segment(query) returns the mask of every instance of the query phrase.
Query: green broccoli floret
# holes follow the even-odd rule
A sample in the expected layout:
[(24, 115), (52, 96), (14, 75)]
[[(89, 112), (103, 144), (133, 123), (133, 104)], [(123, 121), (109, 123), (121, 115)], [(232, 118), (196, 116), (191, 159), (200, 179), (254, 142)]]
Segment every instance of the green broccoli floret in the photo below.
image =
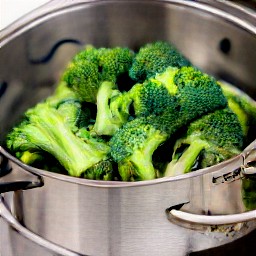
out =
[(137, 82), (142, 82), (147, 79), (151, 77), (156, 75), (157, 73), (161, 73), (169, 66), (175, 67), (179, 68), (183, 66), (191, 66), (190, 61), (183, 56), (174, 46), (167, 42), (159, 41), (153, 43), (149, 43), (140, 48), (133, 61), (132, 67), (130, 69), (129, 74), (132, 79)]
[(133, 53), (130, 49), (126, 48), (119, 47), (111, 48), (99, 48), (97, 49), (92, 46), (88, 46), (76, 55), (63, 74), (63, 80), (67, 82), (68, 86), (74, 90), (79, 96), (83, 101), (95, 103), (98, 90), (102, 82), (107, 81), (117, 83), (118, 77), (128, 72), (131, 66), (133, 57)]
[(226, 109), (217, 110), (214, 112), (203, 116), (199, 119), (196, 120), (189, 125), (185, 135), (176, 141), (173, 154), (172, 160), (168, 165), (166, 171), (165, 176), (173, 176), (189, 172), (195, 167), (198, 169), (208, 167), (224, 161), (241, 152), (243, 146), (244, 138), (241, 125), (235, 113), (227, 107)]
[(26, 112), (26, 119), (9, 133), (7, 139), (7, 147), (18, 156), (27, 151), (31, 152), (47, 152), (54, 156), (67, 171), (69, 175), (78, 177), (86, 170), (95, 164), (103, 160), (109, 152), (109, 146), (104, 142), (88, 139), (86, 142), (74, 134), (67, 123), (65, 123), (62, 115), (55, 108), (51, 107), (46, 103), (39, 103), (38, 105), (30, 109)]
[(227, 101), (222, 92), (221, 88), (213, 78), (192, 67), (185, 67), (179, 68), (168, 67), (165, 72), (158, 74), (153, 78), (149, 79), (142, 84), (136, 84), (128, 93), (133, 100), (133, 104), (136, 116), (134, 120), (124, 124), (124, 126), (117, 130), (110, 141), (111, 151), (111, 155), (114, 160), (118, 162), (119, 170), (122, 179), (127, 180), (134, 176), (133, 179), (151, 179), (157, 176), (152, 162), (152, 155), (159, 146), (184, 126), (188, 125), (191, 121), (217, 109), (221, 109), (227, 106)]
[(87, 179), (100, 180), (110, 181), (114, 179), (114, 170), (113, 165), (114, 165), (113, 161), (109, 160), (104, 160), (97, 163), (88, 169), (87, 169), (83, 175), (83, 177)]
[(183, 67), (179, 69), (177, 68), (169, 67), (162, 73), (158, 74), (153, 78), (148, 79), (142, 84), (136, 84), (129, 92), (133, 101), (133, 105), (136, 116), (161, 115), (166, 112), (170, 113), (172, 119), (174, 110), (176, 112), (175, 119), (184, 126), (193, 119), (197, 118), (207, 113), (212, 112), (217, 109), (223, 108), (227, 106), (227, 101), (222, 92), (221, 88), (214, 78), (192, 67)]
[(126, 123), (122, 128), (118, 129), (110, 140), (110, 145), (111, 149), (110, 153), (112, 157), (118, 164), (118, 170), (121, 177), (123, 181), (136, 180), (148, 180), (156, 178), (156, 174), (152, 162), (152, 155), (158, 146), (165, 141), (168, 135), (162, 128), (161, 120), (153, 115), (148, 117), (140, 117)]
[(98, 91), (97, 98), (97, 111), (96, 120), (93, 129), (98, 135), (113, 135), (116, 131), (119, 128), (126, 122), (129, 116), (129, 107), (132, 101), (127, 92), (122, 93), (118, 90), (116, 85), (112, 82), (103, 82), (100, 86)]
[(62, 82), (57, 85), (57, 87), (54, 93), (45, 100), (44, 102), (50, 106), (58, 110), (58, 113), (61, 114), (64, 119), (64, 122), (68, 124), (72, 131), (75, 132), (79, 129), (83, 127), (86, 127), (92, 122), (91, 117), (91, 112), (89, 108), (83, 104), (76, 93), (68, 87), (66, 83)]
[(242, 126), (244, 135), (247, 140), (248, 143), (253, 139), (255, 134), (256, 120), (256, 102), (245, 93), (237, 88), (225, 82), (220, 82), (220, 85), (226, 98), (227, 98), (229, 107), (231, 108), (233, 112), (235, 112)]

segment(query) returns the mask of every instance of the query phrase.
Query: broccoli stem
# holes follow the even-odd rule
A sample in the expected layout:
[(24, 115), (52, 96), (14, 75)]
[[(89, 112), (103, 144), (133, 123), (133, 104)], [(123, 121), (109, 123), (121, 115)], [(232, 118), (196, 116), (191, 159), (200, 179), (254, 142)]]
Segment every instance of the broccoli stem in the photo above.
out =
[(113, 134), (120, 126), (120, 125), (117, 120), (113, 117), (111, 110), (109, 106), (109, 102), (112, 97), (118, 95), (119, 93), (115, 84), (114, 83), (105, 81), (101, 85), (98, 91), (97, 98), (97, 112), (96, 121), (94, 125), (94, 131), (99, 135), (113, 135)]
[(32, 152), (26, 151), (25, 152), (24, 151), (20, 157), (20, 160), (24, 163), (28, 165), (30, 165), (34, 163), (34, 162), (38, 160), (42, 160), (43, 157), (42, 157), (40, 153), (36, 152)]
[(165, 173), (165, 176), (174, 176), (182, 174), (189, 172), (195, 163), (198, 157), (202, 150), (206, 148), (208, 145), (206, 142), (198, 139), (195, 140), (191, 141), (192, 142), (187, 145), (189, 145), (182, 154), (179, 158), (175, 157), (173, 159), (167, 166)]
[(28, 141), (35, 145), (40, 149), (52, 154), (68, 172), (71, 176), (75, 176), (79, 177), (85, 170), (105, 157), (108, 151), (108, 146), (103, 143), (99, 142), (86, 143), (81, 139), (74, 135), (67, 125), (63, 121), (62, 116), (54, 109), (42, 105), (35, 108), (35, 114), (32, 113), (30, 117), (30, 124), (28, 124), (24, 127), (23, 132), (25, 134)]
[(135, 167), (135, 176), (136, 176), (138, 180), (147, 180), (154, 179), (156, 178), (156, 174), (152, 161), (152, 156), (154, 152), (158, 147), (158, 146), (166, 140), (167, 136), (162, 134), (158, 131), (156, 131), (154, 135), (155, 136), (148, 136), (148, 137), (143, 144), (143, 148), (135, 150), (132, 155), (128, 158), (133, 164)]

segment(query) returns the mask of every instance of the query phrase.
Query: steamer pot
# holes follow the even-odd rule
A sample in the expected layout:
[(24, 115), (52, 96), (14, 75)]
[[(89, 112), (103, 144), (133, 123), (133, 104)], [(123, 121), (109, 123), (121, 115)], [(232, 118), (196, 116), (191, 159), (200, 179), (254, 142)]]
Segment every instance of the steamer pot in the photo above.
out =
[[(8, 213), (5, 209), (9, 208), (19, 227), (25, 227), (30, 234), (46, 241), (46, 247), (54, 244), (67, 251), (62, 251), (63, 255), (69, 255), (69, 250), (78, 254), (103, 256), (154, 255), (187, 255), (191, 253), (229, 244), (256, 230), (256, 210), (246, 211), (241, 192), (243, 178), (251, 176), (256, 172), (254, 165), (256, 158), (256, 141), (252, 141), (241, 154), (218, 165), (180, 176), (140, 182), (117, 182), (95, 181), (70, 177), (37, 169), (24, 165), (0, 146), (1, 164), (0, 190), (3, 196), (0, 213), (5, 223), (12, 225)], [(52, 92), (60, 74), (71, 57), (85, 44), (93, 44), (97, 46), (127, 46), (134, 49), (147, 42), (158, 40), (168, 40), (175, 44), (180, 51), (199, 67), (218, 78), (230, 82), (256, 99), (256, 24), (254, 12), (223, 1), (143, 0), (118, 0), (68, 1), (53, 1), (20, 20), (1, 32), (0, 43), (0, 94), (1, 103), (0, 124), (0, 142), (4, 146), (4, 136), (17, 121), (25, 110)]]

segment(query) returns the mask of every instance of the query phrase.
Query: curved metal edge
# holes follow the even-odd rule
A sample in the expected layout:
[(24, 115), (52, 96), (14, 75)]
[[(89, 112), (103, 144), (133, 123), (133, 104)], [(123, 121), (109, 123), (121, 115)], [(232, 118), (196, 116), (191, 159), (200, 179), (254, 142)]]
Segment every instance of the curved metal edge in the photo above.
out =
[(31, 189), (39, 187), (41, 187), (44, 185), (44, 181), (41, 175), (32, 172), (28, 170), (28, 169), (12, 160), (13, 157), (4, 154), (0, 145), (0, 194), (12, 191), (23, 190)]
[(256, 219), (256, 210), (246, 212), (238, 214), (223, 215), (219, 215), (211, 216), (194, 214), (185, 212), (178, 210), (173, 209), (168, 213), (172, 216), (169, 217), (175, 218), (181, 221), (186, 222), (202, 225), (220, 225), (233, 224), (237, 223), (246, 222)]
[(243, 165), (244, 155), (240, 154), (232, 158), (213, 166), (202, 169), (196, 171), (171, 177), (164, 177), (156, 179), (143, 181), (126, 182), (124, 181), (114, 181), (92, 180), (79, 178), (47, 171), (45, 170), (39, 169), (26, 165), (6, 151), (1, 145), (0, 147), (0, 154), (2, 154), (21, 168), (28, 172), (38, 175), (42, 177), (47, 177), (67, 182), (75, 183), (81, 185), (106, 188), (129, 187), (156, 185), (156, 184), (170, 182), (179, 180), (188, 179), (195, 177), (204, 175), (210, 173), (218, 174), (222, 175), (230, 172), (235, 170), (239, 168)]
[[(156, 3), (159, 2), (173, 4), (177, 4), (200, 9), (207, 12), (216, 14), (228, 20), (235, 20), (236, 23), (241, 25), (245, 29), (255, 34), (256, 29), (255, 27), (256, 25), (254, 12), (251, 12), (246, 9), (234, 4), (226, 3), (228, 1), (224, 1), (184, 0), (112, 0), (112, 2), (152, 2)], [(84, 4), (96, 3), (111, 2), (110, 0), (79, 0), (75, 1), (71, 0), (53, 0), (48, 2), (26, 14), (11, 24), (7, 27), (0, 31), (0, 46), (11, 39), (12, 37), (16, 36), (21, 33), (24, 29), (28, 29), (34, 25), (31, 23), (37, 23), (41, 21), (46, 19), (48, 16), (60, 11), (67, 9), (65, 8), (80, 6)], [(211, 3), (213, 2), (217, 2), (217, 4)]]
[(9, 224), (11, 228), (15, 229), (20, 235), (28, 239), (38, 245), (57, 255), (70, 256), (85, 256), (87, 255), (77, 253), (75, 252), (50, 242), (50, 241), (46, 240), (30, 231), (24, 227), (15, 219), (11, 213), (7, 208), (4, 203), (4, 200), (2, 196), (0, 196), (0, 217), (1, 217)]

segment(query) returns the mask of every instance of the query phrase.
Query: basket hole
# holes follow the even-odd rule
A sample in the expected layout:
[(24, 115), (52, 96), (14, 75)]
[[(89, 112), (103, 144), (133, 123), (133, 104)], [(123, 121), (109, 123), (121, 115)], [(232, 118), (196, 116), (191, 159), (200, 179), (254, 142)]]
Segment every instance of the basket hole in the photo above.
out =
[(43, 64), (47, 63), (53, 58), (55, 54), (58, 49), (59, 48), (63, 45), (68, 44), (72, 44), (79, 45), (79, 46), (83, 45), (83, 43), (76, 39), (68, 38), (66, 39), (64, 39), (57, 41), (45, 55), (38, 58), (31, 58), (29, 53), (29, 60), (31, 64)]
[(220, 41), (219, 46), (219, 48), (222, 53), (227, 54), (230, 52), (232, 47), (231, 48), (231, 43), (230, 39), (226, 38), (224, 38)]
[(0, 98), (3, 96), (7, 88), (7, 82), (4, 81), (0, 83)]

